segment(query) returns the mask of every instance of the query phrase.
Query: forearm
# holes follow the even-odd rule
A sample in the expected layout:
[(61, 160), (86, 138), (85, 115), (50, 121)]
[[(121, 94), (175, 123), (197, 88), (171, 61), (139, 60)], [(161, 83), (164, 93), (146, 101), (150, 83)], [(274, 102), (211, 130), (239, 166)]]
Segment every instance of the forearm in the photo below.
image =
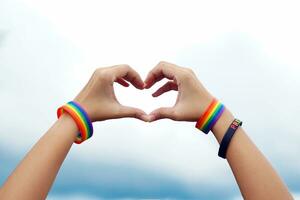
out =
[[(158, 120), (163, 118), (167, 118), (179, 121), (197, 121), (196, 127), (206, 133), (213, 127), (212, 131), (220, 144), (224, 135), (234, 119), (233, 115), (227, 110), (218, 118), (224, 110), (223, 105), (215, 99), (204, 87), (197, 78), (192, 70), (182, 67), (177, 66), (171, 63), (164, 62), (160, 62), (154, 69), (149, 72), (145, 81), (146, 88), (150, 88), (164, 77), (171, 80), (161, 87), (152, 95), (156, 97), (171, 90), (178, 90), (178, 95), (174, 107), (162, 107), (151, 112), (149, 117), (150, 121)], [(251, 141), (247, 136), (243, 129), (239, 127), (232, 139), (227, 152), (227, 159), (233, 172), (239, 186), (242, 194), (245, 199), (292, 199), (287, 188), (263, 155)], [(216, 124), (213, 123), (217, 120)]]
[(0, 192), (0, 197), (4, 199), (45, 199), (47, 195), (62, 163), (70, 149), (73, 143), (77, 133), (77, 127), (73, 120), (67, 115), (63, 115), (47, 132), (38, 142), (26, 156), (7, 180), (4, 184)]
[[(264, 156), (263, 155), (249, 138), (246, 134), (242, 127), (239, 127), (236, 132), (231, 141), (226, 154), (227, 160), (233, 172), (238, 184), (242, 194), (245, 199), (293, 199), (283, 182)], [(226, 109), (222, 116), (215, 125), (212, 130), (218, 142), (220, 143), (226, 131), (234, 119), (233, 115)]]
[[(18, 166), (0, 189), (0, 199), (22, 199), (26, 200), (45, 199), (57, 174), (60, 167), (71, 147), (74, 141), (80, 143), (88, 139), (92, 136), (93, 132), (92, 122), (125, 117), (134, 117), (145, 121), (146, 113), (140, 109), (121, 105), (116, 99), (113, 88), (113, 83), (117, 82), (123, 86), (128, 87), (130, 83), (139, 89), (143, 89), (144, 84), (137, 72), (127, 65), (117, 65), (112, 67), (100, 68), (95, 71), (87, 84), (75, 99), (57, 110), (58, 116), (62, 115), (42, 138), (37, 143)], [(80, 131), (81, 137), (75, 138)]]

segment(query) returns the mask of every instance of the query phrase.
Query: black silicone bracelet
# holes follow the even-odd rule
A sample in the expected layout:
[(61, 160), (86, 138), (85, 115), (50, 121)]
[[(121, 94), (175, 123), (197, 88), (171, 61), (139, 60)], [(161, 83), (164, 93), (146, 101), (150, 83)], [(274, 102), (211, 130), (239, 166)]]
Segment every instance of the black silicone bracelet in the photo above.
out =
[(242, 125), (242, 121), (235, 119), (231, 124), (225, 134), (220, 144), (219, 153), (218, 151), (218, 156), (223, 158), (226, 159), (226, 153), (231, 140), (234, 134), (240, 125), (241, 127)]

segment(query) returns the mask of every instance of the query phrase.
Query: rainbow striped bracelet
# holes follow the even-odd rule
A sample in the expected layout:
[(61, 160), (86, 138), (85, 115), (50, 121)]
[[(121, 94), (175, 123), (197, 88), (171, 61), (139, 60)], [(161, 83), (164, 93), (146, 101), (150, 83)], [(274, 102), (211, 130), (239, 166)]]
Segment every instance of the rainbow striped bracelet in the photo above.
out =
[(57, 117), (59, 118), (62, 114), (66, 112), (67, 113), (72, 117), (76, 124), (79, 130), (79, 132), (74, 142), (77, 144), (79, 144), (93, 136), (93, 127), (91, 121), (88, 116), (85, 110), (77, 103), (73, 101), (71, 101), (57, 109)]
[(202, 131), (206, 134), (208, 134), (208, 133), (212, 128), (221, 116), (225, 109), (225, 106), (216, 99), (213, 99), (213, 100), (207, 109), (204, 113), (199, 119), (196, 124), (196, 128), (197, 128)]

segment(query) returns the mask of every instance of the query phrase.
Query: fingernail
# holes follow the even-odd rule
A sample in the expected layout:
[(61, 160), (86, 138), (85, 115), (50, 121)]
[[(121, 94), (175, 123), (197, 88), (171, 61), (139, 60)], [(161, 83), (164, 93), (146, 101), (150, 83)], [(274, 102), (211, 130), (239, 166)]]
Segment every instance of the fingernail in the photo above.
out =
[(155, 116), (151, 114), (149, 115), (148, 116), (149, 122), (151, 122), (155, 120)]
[(145, 114), (144, 114), (140, 116), (142, 120), (146, 122), (150, 122), (150, 120), (149, 115)]

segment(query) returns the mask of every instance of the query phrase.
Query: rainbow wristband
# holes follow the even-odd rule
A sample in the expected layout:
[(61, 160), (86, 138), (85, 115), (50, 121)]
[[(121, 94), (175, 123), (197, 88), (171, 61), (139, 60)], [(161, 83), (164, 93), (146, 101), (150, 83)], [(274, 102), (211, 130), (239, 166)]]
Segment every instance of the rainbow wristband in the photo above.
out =
[(77, 144), (79, 144), (93, 136), (93, 127), (91, 122), (87, 114), (83, 108), (77, 103), (73, 101), (70, 101), (65, 105), (59, 108), (58, 107), (57, 114), (58, 119), (62, 114), (66, 112), (67, 113), (72, 117), (76, 124), (79, 130), (78, 136), (76, 138), (74, 142)]
[(225, 106), (217, 100), (215, 99), (213, 99), (213, 100), (207, 109), (204, 113), (199, 119), (196, 124), (196, 128), (197, 128), (202, 131), (206, 134), (209, 132), (218, 120), (224, 111), (225, 110)]

